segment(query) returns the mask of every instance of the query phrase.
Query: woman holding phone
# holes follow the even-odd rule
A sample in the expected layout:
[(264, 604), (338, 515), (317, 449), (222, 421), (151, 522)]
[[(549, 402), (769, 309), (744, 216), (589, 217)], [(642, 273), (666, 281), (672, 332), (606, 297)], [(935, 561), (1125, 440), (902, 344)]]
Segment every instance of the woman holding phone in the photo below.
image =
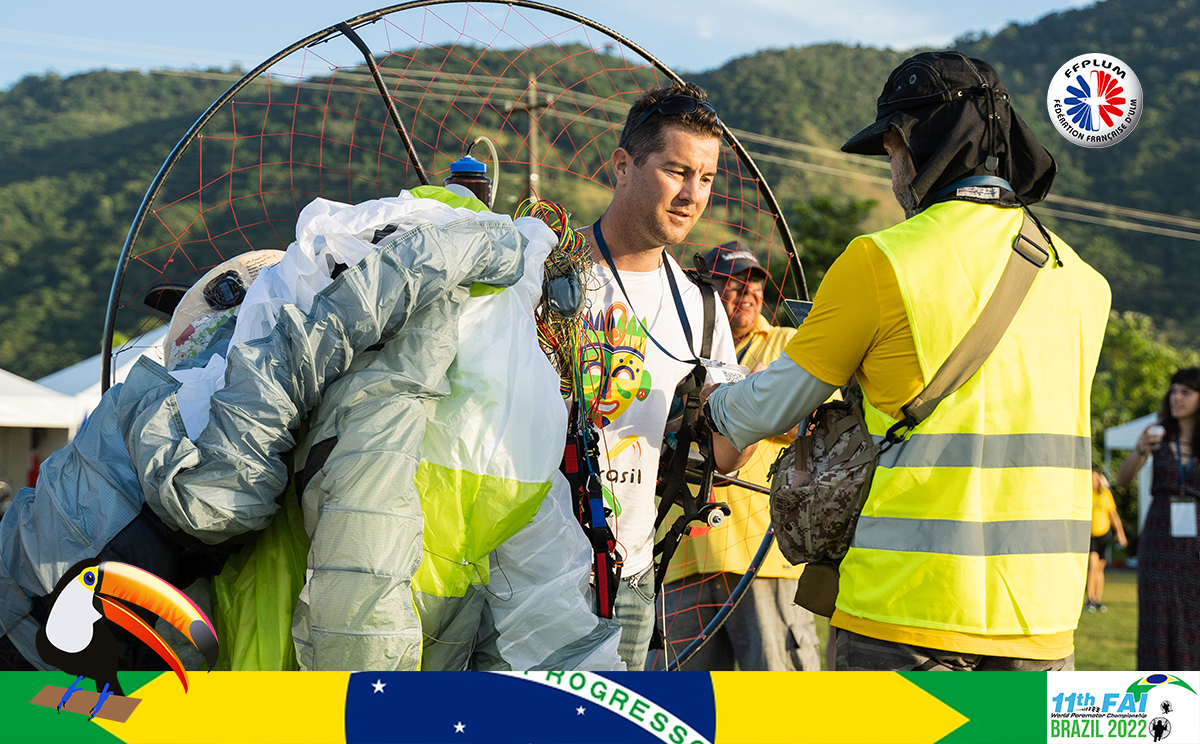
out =
[(1138, 637), (1138, 670), (1200, 670), (1200, 541), (1197, 502), (1200, 497), (1200, 468), (1194, 467), (1193, 443), (1200, 400), (1200, 368), (1192, 367), (1176, 371), (1159, 413), (1159, 424), (1148, 427), (1140, 436), (1135, 447), (1119, 468), (1116, 481), (1120, 487), (1132, 482), (1149, 455), (1153, 454), (1152, 502), (1139, 540), (1138, 559), (1139, 622)]

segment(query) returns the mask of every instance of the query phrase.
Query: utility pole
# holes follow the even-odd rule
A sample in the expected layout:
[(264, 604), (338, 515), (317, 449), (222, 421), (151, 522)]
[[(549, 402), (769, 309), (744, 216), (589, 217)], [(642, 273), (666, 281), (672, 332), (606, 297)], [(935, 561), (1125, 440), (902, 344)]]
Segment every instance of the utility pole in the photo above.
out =
[(527, 113), (529, 117), (527, 139), (529, 150), (528, 179), (528, 188), (533, 195), (537, 196), (540, 177), (539, 170), (540, 156), (540, 137), (537, 122), (540, 112), (553, 104), (553, 96), (544, 100), (540, 100), (535, 76), (529, 76), (525, 103), (507, 103), (505, 109), (510, 112), (522, 112)]

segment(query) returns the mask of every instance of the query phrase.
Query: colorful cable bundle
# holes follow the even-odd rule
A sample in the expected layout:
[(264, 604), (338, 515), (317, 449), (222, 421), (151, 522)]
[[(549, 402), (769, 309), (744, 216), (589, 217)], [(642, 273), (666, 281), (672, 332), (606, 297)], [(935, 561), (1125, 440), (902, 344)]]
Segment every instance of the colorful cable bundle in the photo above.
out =
[(560, 375), (560, 391), (565, 399), (572, 396), (576, 381), (580, 380), (583, 350), (580, 316), (586, 304), (585, 286), (591, 263), (586, 238), (570, 224), (570, 214), (559, 204), (545, 200), (528, 199), (521, 204), (516, 213), (517, 218), (528, 216), (541, 220), (551, 228), (560, 239), (544, 262), (542, 299), (535, 311), (539, 343)]

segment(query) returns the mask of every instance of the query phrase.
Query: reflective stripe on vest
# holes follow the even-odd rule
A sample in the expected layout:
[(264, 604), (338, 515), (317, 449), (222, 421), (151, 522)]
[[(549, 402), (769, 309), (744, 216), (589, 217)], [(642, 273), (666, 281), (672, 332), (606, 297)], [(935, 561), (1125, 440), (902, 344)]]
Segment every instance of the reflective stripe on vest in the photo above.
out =
[[(1091, 458), (1089, 392), (1108, 314), (1108, 284), (1056, 236), (1053, 241), (1064, 266), (1043, 268), (1005, 335), (977, 373), (950, 396), (900, 444), (881, 457), (850, 548), (842, 564), (838, 608), (849, 615), (892, 624), (984, 635), (1040, 635), (1072, 630), (1077, 622), (1079, 589), (1085, 581), (1091, 517)], [(1021, 224), (1022, 211), (953, 201), (935, 205), (910, 220), (871, 236), (895, 270), (925, 385), (973, 323), (995, 288)], [(872, 406), (868, 388), (863, 412), (872, 437), (881, 438), (895, 420)]]
[(853, 547), (880, 550), (896, 550), (969, 556), (985, 556), (1054, 553), (1088, 553), (1090, 542), (1091, 522), (1080, 520), (1021, 520), (982, 522), (930, 519), (860, 517), (852, 543)]
[[(1039, 434), (914, 434), (882, 455), (878, 462), (879, 467), (905, 467), (910, 468), (933, 467), (1013, 468), (1039, 467), (1091, 469), (1091, 436)], [(876, 443), (883, 442), (884, 436), (872, 435)]]

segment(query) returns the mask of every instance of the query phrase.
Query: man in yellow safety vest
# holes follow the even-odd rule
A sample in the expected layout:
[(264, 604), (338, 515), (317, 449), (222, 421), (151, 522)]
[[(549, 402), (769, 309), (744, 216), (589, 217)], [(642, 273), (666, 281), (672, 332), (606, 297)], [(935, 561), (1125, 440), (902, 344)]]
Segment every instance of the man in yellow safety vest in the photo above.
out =
[[(1079, 616), (1078, 590), (1086, 575), (1091, 518), (1090, 390), (1110, 305), (1109, 285), (1061, 239), (1049, 232), (1050, 254), (1006, 332), (981, 368), (880, 460), (848, 553), (840, 566), (839, 592), (831, 623), (837, 630), (837, 669), (1072, 669), (1074, 665), (1073, 633)], [(778, 361), (738, 384), (716, 388), (708, 399), (709, 419), (736, 447), (789, 430), (855, 374), (863, 390), (866, 426), (877, 441), (906, 415), (900, 410), (926, 386), (975, 321), (998, 283), (1030, 205), (1046, 198), (1058, 166), (1011, 107), (1005, 86), (991, 66), (955, 51), (914, 55), (892, 72), (877, 103), (877, 120), (842, 146), (845, 152), (890, 156), (894, 192), (908, 219), (899, 225), (853, 241), (825, 275), (810, 313)]]

